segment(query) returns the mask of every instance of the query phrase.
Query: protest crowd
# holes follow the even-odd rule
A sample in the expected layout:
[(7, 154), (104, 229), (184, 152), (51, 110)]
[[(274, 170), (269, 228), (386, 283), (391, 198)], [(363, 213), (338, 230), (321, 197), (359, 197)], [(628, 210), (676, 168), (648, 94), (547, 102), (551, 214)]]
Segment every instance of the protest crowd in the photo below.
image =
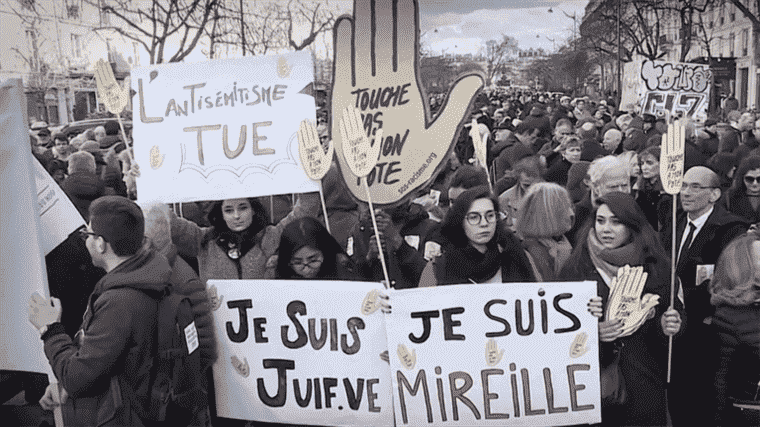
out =
[[(145, 213), (135, 204), (140, 167), (130, 158), (131, 134), (125, 142), (116, 119), (77, 135), (52, 134), (44, 124), (30, 124), (31, 151), (68, 196), (87, 224), (45, 257), (53, 305), (38, 300), (32, 322), (40, 330), (46, 354), (61, 387), (60, 397), (54, 391), (59, 385), (31, 377), (25, 386), (27, 401), (39, 400), (44, 409), (53, 409), (64, 399), (74, 400), (79, 419), (98, 424), (110, 416), (112, 425), (149, 425), (138, 402), (154, 342), (156, 298), (171, 287), (192, 301), (201, 353), (197, 385), (202, 391), (188, 418), (175, 418), (171, 425), (245, 425), (244, 421), (221, 418), (216, 414), (211, 366), (215, 357), (211, 307), (214, 298), (205, 294), (209, 279), (258, 279), (383, 281), (385, 267), (393, 290), (462, 284), (595, 281), (598, 297), (589, 301), (589, 310), (599, 318), (599, 355), (602, 374), (602, 425), (760, 425), (759, 410), (738, 408), (737, 402), (758, 403), (760, 390), (760, 232), (753, 224), (760, 223), (760, 119), (752, 112), (732, 110), (722, 118), (687, 123), (682, 188), (675, 198), (666, 192), (660, 179), (661, 144), (668, 127), (667, 118), (619, 109), (611, 99), (594, 100), (525, 90), (487, 89), (477, 95), (457, 141), (435, 178), (402, 204), (376, 209), (376, 231), (368, 207), (348, 193), (335, 161), (322, 181), (328, 219), (323, 216), (318, 193), (305, 193), (154, 206)], [(631, 329), (603, 315), (616, 274), (623, 266), (642, 266), (648, 277), (643, 292), (650, 296), (645, 316)], [(122, 375), (121, 396), (132, 405), (109, 416), (103, 396), (114, 373)], [(672, 202), (677, 202), (676, 241), (677, 297), (670, 308)], [(317, 130), (324, 145), (331, 139), (328, 112), (319, 110)], [(486, 138), (486, 165), (476, 160), (472, 137)], [(669, 337), (673, 339), (672, 378), (667, 382)], [(434, 115), (443, 100), (431, 96), (429, 105)]]

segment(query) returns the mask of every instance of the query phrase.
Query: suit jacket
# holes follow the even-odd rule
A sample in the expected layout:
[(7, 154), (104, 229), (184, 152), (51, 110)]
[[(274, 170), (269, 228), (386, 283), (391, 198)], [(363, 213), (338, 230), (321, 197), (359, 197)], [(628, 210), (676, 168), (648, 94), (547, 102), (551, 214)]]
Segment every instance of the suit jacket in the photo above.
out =
[[(702, 323), (704, 319), (712, 315), (714, 310), (710, 302), (710, 296), (707, 284), (695, 284), (698, 265), (715, 265), (723, 249), (736, 237), (745, 232), (749, 226), (747, 220), (730, 213), (719, 205), (715, 205), (713, 211), (700, 231), (694, 238), (691, 245), (681, 258), (677, 268), (677, 273), (680, 279), (685, 301), (685, 309), (691, 323)], [(679, 246), (687, 225), (687, 213), (682, 213), (677, 220), (676, 244)], [(662, 235), (662, 240), (666, 250), (670, 251), (672, 240), (672, 226), (669, 222), (664, 228)]]

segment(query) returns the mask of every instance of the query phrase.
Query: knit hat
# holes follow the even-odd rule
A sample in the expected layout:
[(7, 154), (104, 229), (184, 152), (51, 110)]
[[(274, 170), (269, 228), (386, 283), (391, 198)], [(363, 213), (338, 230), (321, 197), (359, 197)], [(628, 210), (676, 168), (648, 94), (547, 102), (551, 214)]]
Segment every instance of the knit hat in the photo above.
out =
[(70, 175), (74, 173), (81, 172), (89, 172), (94, 174), (96, 171), (95, 157), (90, 153), (85, 151), (80, 151), (70, 155), (68, 159), (68, 174)]
[(93, 153), (100, 152), (100, 146), (98, 142), (94, 141), (87, 141), (80, 147), (80, 151), (84, 151), (86, 152)]

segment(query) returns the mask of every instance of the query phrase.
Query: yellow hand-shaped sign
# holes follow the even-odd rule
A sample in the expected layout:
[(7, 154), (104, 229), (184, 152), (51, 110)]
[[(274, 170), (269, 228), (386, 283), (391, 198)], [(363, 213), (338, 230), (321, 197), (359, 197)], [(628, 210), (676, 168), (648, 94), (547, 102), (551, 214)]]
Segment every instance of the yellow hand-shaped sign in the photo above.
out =
[(474, 148), (475, 157), (478, 162), (480, 167), (487, 168), (486, 159), (486, 147), (488, 134), (481, 136), (480, 130), (480, 126), (475, 119), (472, 119), (471, 126), (470, 135), (472, 139)]
[(575, 336), (570, 348), (570, 358), (576, 358), (580, 357), (585, 354), (588, 350), (587, 344), (588, 336), (585, 332), (581, 332)]
[(363, 124), (360, 112), (356, 108), (348, 107), (343, 110), (342, 117), (340, 121), (340, 134), (343, 139), (342, 151), (343, 157), (347, 165), (354, 175), (360, 178), (365, 177), (374, 169), (376, 161), (380, 151), (383, 130), (378, 128), (375, 138), (375, 142), (373, 146), (363, 129)]
[(236, 371), (239, 374), (243, 377), (248, 377), (250, 373), (250, 368), (246, 358), (243, 358), (242, 362), (235, 356), (231, 356), (231, 363), (233, 367)]
[(95, 66), (95, 76), (99, 97), (108, 110), (112, 113), (117, 115), (121, 113), (127, 105), (128, 97), (128, 89), (122, 87), (116, 80), (111, 67), (104, 59), (99, 59)]
[(312, 180), (318, 181), (322, 179), (329, 170), (333, 156), (334, 150), (332, 141), (329, 142), (327, 152), (325, 152), (321, 144), (319, 136), (316, 129), (312, 123), (305, 120), (301, 122), (298, 133), (299, 149), (300, 158), (304, 169), (308, 177)]
[(617, 276), (612, 281), (610, 295), (606, 312), (606, 320), (627, 319), (633, 312), (638, 310), (641, 296), (648, 274), (644, 272), (642, 266), (633, 267), (626, 265), (618, 270)]
[[(334, 67), (331, 103), (336, 119), (332, 121), (332, 133), (338, 153), (346, 153), (353, 141), (346, 138), (340, 131), (340, 113), (345, 107), (358, 108), (363, 120), (358, 130), (382, 145), (381, 155), (370, 159), (368, 183), (372, 200), (381, 205), (395, 203), (429, 182), (437, 173), (457, 139), (469, 107), (484, 83), (483, 75), (477, 74), (464, 75), (460, 77), (447, 97), (446, 106), (433, 118), (421, 84), (419, 73), (420, 14), (417, 0), (354, 0), (353, 16), (339, 18), (334, 25)], [(353, 176), (362, 176), (351, 169), (349, 155), (344, 158), (339, 155), (340, 169), (348, 188), (356, 198), (367, 202), (368, 195)], [(379, 128), (384, 130), (384, 140), (378, 138), (376, 132)]]
[(366, 295), (362, 303), (361, 313), (364, 315), (368, 315), (373, 313), (378, 310), (381, 306), (378, 301), (379, 290), (373, 289)]
[(485, 353), (486, 363), (489, 366), (496, 366), (501, 360), (503, 356), (505, 350), (499, 349), (498, 345), (494, 339), (490, 338), (486, 344), (486, 349)]
[(397, 354), (402, 366), (408, 370), (412, 370), (416, 365), (416, 353), (415, 349), (410, 352), (404, 344), (399, 344), (397, 348)]
[(657, 305), (659, 304), (659, 295), (652, 294), (648, 293), (643, 296), (638, 304), (638, 306), (623, 322), (622, 332), (620, 337), (624, 337), (632, 334), (638, 330), (650, 317), (649, 316)]
[(685, 118), (668, 125), (667, 133), (662, 135), (662, 140), (660, 160), (660, 177), (665, 191), (669, 194), (679, 194), (683, 179), (684, 167), (685, 139)]
[(149, 153), (150, 164), (151, 168), (155, 170), (159, 169), (162, 165), (164, 160), (164, 155), (160, 151), (159, 145), (154, 145), (151, 149)]
[(216, 286), (211, 285), (207, 291), (209, 303), (211, 307), (212, 311), (216, 311), (217, 309), (221, 307), (223, 296), (221, 297), (218, 296), (218, 292)]

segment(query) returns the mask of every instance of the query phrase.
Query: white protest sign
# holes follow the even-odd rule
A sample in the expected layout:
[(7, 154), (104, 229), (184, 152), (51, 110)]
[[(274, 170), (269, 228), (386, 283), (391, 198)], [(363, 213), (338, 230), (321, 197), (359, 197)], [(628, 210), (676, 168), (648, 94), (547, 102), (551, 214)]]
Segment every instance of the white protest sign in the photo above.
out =
[(675, 62), (644, 60), (641, 64), (639, 77), (640, 81), (639, 103), (642, 113), (649, 113), (661, 118), (670, 119), (679, 115), (705, 121), (707, 116), (712, 73), (707, 65)]
[(0, 370), (13, 370), (46, 373), (53, 378), (43, 350), (43, 344), (37, 331), (28, 319), (27, 307), (30, 296), (35, 292), (49, 296), (44, 255), (41, 249), (41, 240), (39, 224), (39, 213), (36, 201), (35, 183), (32, 168), (32, 155), (23, 111), (26, 111), (26, 100), (20, 79), (11, 79), (0, 83), (0, 191), (3, 201), (0, 205), (0, 233), (4, 241), (0, 248), (0, 310), (3, 314), (3, 320), (0, 324)]
[(142, 166), (137, 181), (139, 199), (178, 202), (221, 199), (317, 191), (317, 184), (310, 180), (301, 166), (297, 134), (301, 120), (315, 120), (315, 100), (303, 90), (313, 83), (313, 68), (311, 56), (306, 51), (281, 55), (210, 61), (191, 64), (168, 64), (134, 69), (131, 81), (136, 92), (133, 135), (136, 161)]
[(65, 193), (38, 161), (33, 159), (36, 191), (39, 209), (41, 232), (40, 234), (43, 252), (46, 256), (68, 237), (72, 232), (85, 225), (85, 221)]
[(249, 281), (225, 281), (209, 280), (209, 286), (216, 291), (216, 301), (222, 302), (214, 313), (218, 346), (218, 358), (213, 368), (218, 415), (223, 417), (279, 423), (319, 425), (393, 425), (391, 383), (388, 363), (381, 360), (380, 354), (387, 349), (385, 337), (385, 320), (381, 311), (368, 306), (373, 300), (371, 293), (383, 290), (380, 283), (265, 280)]
[(664, 190), (669, 194), (674, 195), (679, 193), (682, 185), (684, 169), (685, 141), (685, 127), (684, 118), (668, 125), (667, 132), (662, 135), (661, 155), (660, 156), (660, 177)]
[(548, 283), (473, 285), (462, 285), (394, 291), (390, 293), (391, 314), (387, 316), (388, 345), (390, 350), (396, 425), (459, 425), (463, 426), (500, 425), (541, 426), (598, 423), (601, 419), (598, 343), (598, 320), (587, 311), (587, 304), (597, 291), (594, 282)]

